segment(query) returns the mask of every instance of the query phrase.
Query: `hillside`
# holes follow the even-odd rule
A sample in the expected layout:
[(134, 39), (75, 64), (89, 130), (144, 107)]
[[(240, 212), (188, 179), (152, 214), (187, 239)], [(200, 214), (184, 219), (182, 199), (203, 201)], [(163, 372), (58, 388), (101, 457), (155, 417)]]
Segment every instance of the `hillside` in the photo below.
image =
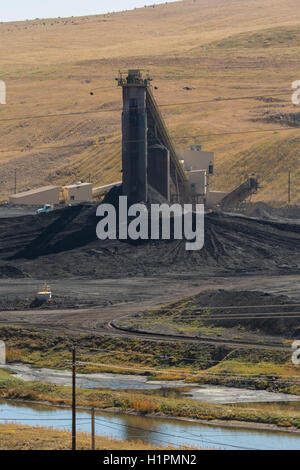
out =
[[(155, 95), (177, 146), (186, 148), (193, 143), (202, 143), (204, 149), (216, 152), (216, 174), (212, 183), (215, 189), (231, 189), (249, 172), (256, 172), (261, 178), (262, 188), (255, 199), (284, 203), (287, 197), (287, 169), (292, 170), (292, 203), (300, 202), (299, 138), (298, 133), (300, 107), (291, 104), (291, 83), (299, 78), (300, 13), (292, 0), (185, 0), (180, 2), (103, 15), (76, 18), (40, 20), (0, 24), (0, 79), (5, 80), (8, 92), (7, 105), (0, 107), (0, 198), (4, 199), (14, 190), (14, 172), (17, 167), (17, 189), (21, 190), (51, 183), (67, 183), (90, 179), (97, 185), (120, 179), (121, 91), (114, 80), (120, 69), (140, 67), (151, 72)], [(28, 117), (60, 114), (55, 117)], [(183, 86), (196, 87), (187, 92)]]

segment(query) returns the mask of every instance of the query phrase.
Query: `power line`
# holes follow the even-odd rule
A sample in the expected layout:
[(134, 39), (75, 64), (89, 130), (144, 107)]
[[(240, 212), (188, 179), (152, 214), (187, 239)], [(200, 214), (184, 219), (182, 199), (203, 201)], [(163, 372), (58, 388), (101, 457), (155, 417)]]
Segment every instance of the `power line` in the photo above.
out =
[[(167, 441), (165, 441), (160, 439), (150, 438), (153, 440), (160, 443), (162, 442), (172, 446), (174, 446), (174, 444)], [(118, 429), (112, 426), (114, 425), (104, 425), (101, 423), (98, 424), (104, 427), (111, 429), (115, 431)], [(145, 440), (145, 436), (143, 435), (135, 435), (131, 437), (140, 438), (144, 438)], [(96, 418), (96, 425), (97, 427), (97, 422), (98, 420)], [(122, 426), (126, 426), (127, 425), (122, 425)], [(144, 431), (147, 431), (145, 428)], [(120, 424), (115, 423), (118, 425)], [(121, 424), (119, 425), (121, 426)]]
[[(94, 142), (88, 141), (87, 143), (77, 144), (68, 144), (60, 146), (47, 146), (27, 148), (9, 149), (1, 149), (0, 151), (1, 153), (16, 152), (30, 151), (34, 152), (36, 150), (44, 150), (53, 149), (53, 150), (65, 148), (90, 147), (94, 146), (96, 148), (101, 145), (120, 145), (122, 142), (121, 138), (120, 140), (111, 142), (102, 141), (98, 142)], [(197, 139), (200, 137), (209, 137), (229, 135), (234, 135), (254, 133), (261, 133), (294, 131), (299, 128), (274, 128), (272, 129), (259, 129), (243, 131), (224, 132), (218, 133), (200, 134), (192, 136), (178, 137), (178, 141), (187, 140)], [(132, 143), (141, 143), (145, 140), (129, 140), (124, 142), (125, 144)], [(148, 138), (148, 143), (157, 142), (154, 140), (149, 140)], [(88, 146), (87, 145), (88, 142), (90, 142)]]
[[(194, 362), (192, 361), (198, 362), (196, 361), (208, 363), (206, 362), (217, 364), (225, 364), (231, 360), (227, 361), (225, 357), (220, 361), (210, 359), (200, 358), (190, 358), (185, 356), (177, 357), (177, 362), (184, 360)], [(149, 356), (149, 359), (155, 360), (159, 360), (159, 359), (163, 360), (173, 358), (175, 357), (168, 355), (157, 355), (149, 353), (143, 353), (132, 350), (130, 353), (143, 356)], [(93, 351), (98, 351), (108, 355), (114, 355), (125, 351), (119, 350), (109, 351), (102, 349), (97, 349), (93, 348), (89, 351), (95, 352)], [(245, 364), (249, 365), (253, 364), (256, 365), (261, 363), (252, 363), (248, 361), (239, 361), (239, 364)], [(284, 364), (276, 364), (270, 363), (270, 365), (278, 367), (282, 367), (286, 368), (287, 366)], [(83, 349), (80, 350), (84, 353), (86, 351)]]
[[(166, 432), (149, 429), (144, 428), (136, 426), (129, 425), (125, 425), (121, 423), (115, 423), (115, 425), (144, 431), (152, 433), (160, 434), (169, 437), (174, 437), (177, 439), (183, 439), (182, 436), (175, 435), (170, 433), (166, 433)], [(210, 441), (204, 440), (202, 436), (201, 435), (195, 439), (192, 437), (188, 438), (197, 442), (204, 442), (212, 444), (222, 445), (226, 445), (230, 447), (250, 450), (254, 450), (256, 449), (244, 447), (232, 445), (224, 443)], [(96, 422), (102, 422), (100, 421), (106, 422), (106, 421), (102, 419), (96, 418)], [(189, 433), (188, 433), (191, 437), (193, 435)]]
[[(50, 421), (54, 422), (59, 421), (64, 421), (64, 422), (68, 421), (72, 421), (72, 418), (15, 418), (17, 419), (12, 418), (15, 421)], [(7, 421), (11, 419), (11, 418), (0, 418), (0, 421)], [(87, 418), (85, 417), (83, 418), (76, 418), (82, 420), (87, 420)]]
[[(183, 360), (194, 362), (212, 363), (216, 365), (220, 364), (225, 365), (230, 365), (230, 358), (229, 360), (225, 357), (220, 361), (215, 360), (211, 359), (201, 358), (192, 358), (184, 356), (176, 358), (177, 363)], [(141, 353), (134, 351), (130, 351), (133, 353), (139, 355), (145, 356), (149, 356), (149, 359), (156, 360), (164, 360), (174, 358), (174, 356), (166, 355), (158, 355), (147, 353)], [(121, 350), (107, 351), (105, 350), (92, 348), (92, 351), (98, 351), (108, 355), (114, 355), (120, 352), (124, 352)], [(85, 361), (79, 361), (81, 365), (89, 364), (93, 365), (110, 366), (118, 367), (119, 365), (98, 363)], [(278, 368), (285, 368), (289, 366), (286, 364), (276, 364), (265, 361), (265, 364)], [(238, 361), (239, 364), (252, 365), (260, 365), (262, 361), (256, 362), (242, 361)], [(169, 372), (177, 373), (182, 372), (186, 372), (186, 370), (177, 369), (176, 371), (172, 370)], [(169, 369), (162, 369), (161, 372), (167, 372)], [(145, 365), (144, 370), (149, 370), (149, 366), (148, 369)], [(128, 368), (133, 366), (129, 365), (128, 364)], [(81, 351), (85, 352), (84, 350)]]
[(111, 85), (107, 86), (102, 86), (91, 88), (90, 89), (92, 92), (99, 89), (111, 89), (118, 90), (118, 87)]
[[(57, 149), (81, 147), (86, 147), (88, 143), (89, 142), (85, 142), (87, 143), (69, 144), (58, 146), (47, 146), (27, 148), (26, 147), (13, 149), (1, 149), (0, 151), (1, 153), (5, 152), (17, 152), (30, 151), (34, 152), (36, 150), (43, 150), (52, 149), (56, 150)], [(93, 143), (90, 143), (89, 146), (93, 146)]]
[[(178, 373), (183, 373), (187, 375), (199, 375), (199, 371), (190, 371), (179, 369), (175, 370), (165, 369), (154, 369), (150, 367), (132, 367), (131, 365), (125, 366), (114, 364), (97, 363), (93, 362), (82, 361), (78, 361), (76, 365), (82, 366), (87, 365), (91, 365), (101, 367), (112, 367), (118, 369), (127, 370), (146, 371), (150, 371), (154, 373), (165, 373), (178, 375)], [(275, 373), (264, 374), (258, 373), (253, 375), (249, 377), (249, 374), (237, 373), (229, 372), (215, 372), (217, 373), (202, 370), (203, 375), (217, 377), (248, 377), (252, 379), (266, 378), (270, 382), (277, 382), (294, 383), (292, 384), (298, 383), (299, 380), (288, 380), (294, 378), (299, 379), (299, 375), (290, 376), (286, 377), (282, 376), (277, 378), (268, 378)]]
[[(215, 365), (230, 365), (230, 360), (227, 361), (225, 357), (223, 362), (223, 360), (219, 361), (211, 359), (199, 358), (180, 357), (176, 359), (176, 362), (186, 361), (187, 362), (197, 362), (206, 364), (207, 363), (212, 363)], [(175, 358), (172, 356), (151, 356), (152, 360), (166, 360), (171, 358)], [(287, 366), (283, 364), (277, 364), (267, 363), (265, 364), (270, 364), (270, 366), (276, 366), (276, 369), (277, 368), (281, 367), (286, 368)], [(252, 365), (258, 365), (261, 363), (252, 363), (244, 361), (239, 361), (239, 364)], [(109, 355), (113, 355), (117, 353), (119, 351), (116, 351), (116, 353), (106, 353)], [(143, 352), (139, 354), (143, 355)], [(177, 371), (180, 372), (180, 369)], [(127, 366), (130, 367), (132, 366)]]
[[(40, 115), (36, 115), (30, 116), (30, 115), (7, 118), (0, 119), (0, 122), (8, 122), (18, 120), (37, 119), (57, 117), (61, 117), (81, 115), (94, 114), (105, 112), (113, 112), (122, 111), (122, 107), (118, 108), (113, 108), (84, 111), (73, 112), (65, 113), (52, 113)], [(219, 97), (208, 100), (198, 100), (185, 102), (169, 103), (164, 103), (157, 105), (159, 107), (186, 106), (196, 104), (216, 102), (233, 101), (255, 99), (274, 98), (274, 95), (265, 96), (259, 95), (250, 96), (234, 97), (223, 98)], [(285, 91), (287, 92), (279, 93), (275, 96), (281, 95), (285, 95), (289, 92)]]
[(121, 111), (123, 109), (120, 108), (116, 109), (103, 109), (91, 111), (81, 111), (77, 112), (61, 113), (47, 114), (41, 115), (37, 115), (29, 116), (31, 115), (0, 119), (0, 122), (6, 122), (23, 120), (34, 119), (50, 118), (54, 117), (58, 117), (75, 116), (80, 115), (95, 114), (103, 112), (117, 111)]
[(156, 373), (159, 372), (165, 373), (167, 372), (171, 374), (186, 373), (186, 370), (181, 370), (179, 369), (175, 371), (174, 370), (154, 369), (150, 368), (152, 367), (146, 367), (142, 368), (138, 367), (134, 367), (134, 368), (130, 365), (127, 366), (111, 364), (99, 363), (84, 361), (77, 361), (76, 363), (78, 366), (93, 365), (101, 367), (110, 367), (127, 370), (130, 369), (134, 370), (147, 371), (151, 370)]
[[(139, 426), (135, 426), (127, 424), (112, 422), (108, 422), (107, 420), (96, 417), (95, 421), (104, 427), (116, 430), (116, 427), (122, 427), (134, 429), (142, 431), (149, 433), (153, 433), (175, 438), (178, 439), (183, 439), (183, 437), (179, 435), (176, 435), (162, 431), (146, 428)], [(188, 431), (187, 434), (194, 437), (189, 438), (198, 442), (199, 442), (231, 447), (236, 448), (254, 450), (253, 448), (245, 447), (234, 445), (228, 443), (212, 441), (206, 439), (206, 435), (212, 436), (218, 436), (214, 431), (208, 431), (203, 437), (203, 434), (197, 435)], [(70, 421), (70, 419), (62, 418), (47, 419), (43, 418), (33, 418), (13, 419), (11, 422), (10, 418), (0, 418), (1, 421), (9, 422), (13, 423), (19, 421), (25, 422), (34, 421), (50, 421), (54, 422), (63, 421)], [(81, 424), (88, 424), (90, 423), (85, 416), (84, 418), (78, 418), (78, 420), (81, 420)], [(151, 439), (160, 442), (168, 443), (170, 445), (174, 445), (174, 443), (164, 441), (160, 439), (156, 439), (151, 437)], [(145, 438), (145, 435), (137, 435), (133, 437)], [(64, 423), (56, 426), (58, 427), (65, 426)], [(227, 434), (230, 436), (233, 434)]]
[[(220, 133), (199, 134), (195, 135), (179, 137), (177, 138), (179, 141), (184, 140), (196, 139), (200, 137), (209, 137), (213, 136), (230, 135), (240, 134), (259, 133), (273, 132), (288, 131), (294, 131), (300, 128), (299, 127), (281, 128), (283, 127), (279, 128), (267, 129), (256, 129), (241, 131), (220, 132)], [(124, 142), (125, 143), (142, 143), (146, 141), (144, 140), (129, 140)], [(156, 142), (156, 140), (154, 140), (148, 139), (148, 142)]]
[[(274, 95), (265, 96), (259, 95), (251, 95), (249, 96), (233, 97), (223, 98), (219, 97), (207, 100), (198, 100), (186, 102), (170, 103), (160, 104), (157, 106), (161, 107), (165, 107), (183, 105), (197, 104), (206, 103), (216, 102), (231, 101), (247, 100), (254, 99), (261, 100), (270, 98), (274, 98)], [(276, 96), (281, 95), (285, 95), (289, 92), (285, 91), (287, 92), (277, 93)]]
[[(69, 425), (59, 424), (60, 425), (55, 425), (56, 428), (61, 427), (67, 428), (65, 427), (68, 426), (69, 428)], [(86, 422), (82, 422), (79, 424), (85, 424), (83, 425), (88, 424), (91, 422), (88, 420), (84, 421)], [(80, 431), (83, 432), (85, 431)]]
[(116, 144), (120, 145), (121, 141), (122, 140), (118, 141), (109, 142), (101, 141), (97, 142), (92, 140), (89, 140), (84, 143), (72, 144), (67, 144), (59, 146), (42, 146), (29, 148), (27, 147), (12, 149), (0, 149), (1, 154), (2, 153), (13, 152), (25, 152), (23, 151), (33, 152), (37, 150), (49, 150), (53, 149), (54, 150), (68, 148), (72, 148), (83, 147), (87, 148), (92, 147), (96, 148), (100, 145), (104, 144), (105, 145), (112, 145)]
[[(182, 437), (180, 436), (169, 433), (164, 432), (151, 429), (147, 429), (142, 427), (129, 425), (127, 424), (110, 422), (110, 426), (112, 427), (113, 425), (118, 426), (124, 427), (137, 430), (145, 431), (148, 433), (153, 433), (163, 435), (169, 437), (173, 437), (182, 439)], [(96, 422), (99, 422), (102, 426), (102, 423), (107, 423), (107, 421), (96, 417)], [(192, 438), (192, 440), (200, 441), (199, 440), (199, 438), (195, 439)]]
[[(154, 369), (150, 367), (142, 367), (144, 368), (136, 367), (132, 368), (132, 365), (124, 366), (116, 364), (109, 364), (92, 362), (82, 361), (78, 361), (77, 364), (82, 366), (87, 365), (94, 365), (104, 367), (102, 366), (108, 367), (107, 366), (115, 368), (140, 370), (147, 371), (151, 370), (155, 373), (168, 373), (173, 374), (184, 373), (188, 373), (191, 371), (184, 369)], [(232, 376), (247, 376), (250, 374), (236, 373), (228, 371), (213, 373), (215, 372), (208, 372), (210, 371), (205, 369), (201, 371), (207, 375), (224, 375), (224, 374)], [(274, 373), (270, 372), (269, 374), (265, 373), (266, 374), (258, 373), (259, 377), (268, 377)], [(299, 375), (290, 375), (286, 378), (299, 378)], [(270, 364), (270, 366), (281, 367), (287, 367), (284, 365), (278, 365)], [(242, 364), (252, 365), (252, 364), (248, 362), (238, 362)], [(230, 365), (225, 362), (216, 364), (217, 365), (221, 364), (224, 365)], [(199, 374), (199, 370), (198, 372), (193, 372), (193, 374)], [(285, 377), (281, 375), (281, 379), (285, 379)], [(253, 365), (257, 365), (257, 363), (253, 364)]]
[[(178, 439), (184, 440), (184, 437), (161, 431), (121, 423), (109, 422), (103, 419), (96, 417), (95, 421), (101, 426), (115, 431), (118, 427), (122, 427), (134, 429), (146, 432), (147, 433), (153, 433), (162, 435)], [(188, 432), (186, 433), (190, 436), (194, 436), (189, 438), (194, 441), (201, 443), (205, 443), (235, 448), (251, 450), (256, 450), (253, 448), (234, 445), (224, 442), (219, 442), (208, 440), (201, 434), (198, 436), (192, 433)], [(6, 422), (6, 424), (10, 423), (35, 421), (46, 421), (44, 418), (20, 419), (1, 418), (0, 420)], [(160, 439), (156, 439), (151, 436), (151, 440), (166, 443), (173, 446), (177, 444)], [(55, 422), (60, 421), (69, 421), (71, 419), (57, 418), (55, 419), (46, 419), (49, 421)], [(80, 424), (88, 424), (91, 422), (84, 418), (76, 418), (82, 420)], [(130, 436), (137, 438), (143, 438), (145, 441), (145, 435), (139, 434), (141, 435)], [(55, 427), (65, 427), (65, 424), (60, 424)], [(211, 431), (214, 433), (212, 436), (218, 436), (215, 431)], [(211, 436), (210, 432), (206, 432), (207, 435)], [(229, 433), (228, 436), (232, 436)]]
[(282, 128), (264, 129), (259, 129), (240, 131), (222, 132), (218, 133), (200, 134), (191, 136), (179, 137), (178, 136), (178, 140), (197, 139), (195, 138), (204, 137), (218, 136), (227, 135), (243, 134), (256, 133), (263, 133), (272, 132), (289, 131), (298, 129), (300, 128), (294, 127), (288, 128), (284, 128), (280, 127)]

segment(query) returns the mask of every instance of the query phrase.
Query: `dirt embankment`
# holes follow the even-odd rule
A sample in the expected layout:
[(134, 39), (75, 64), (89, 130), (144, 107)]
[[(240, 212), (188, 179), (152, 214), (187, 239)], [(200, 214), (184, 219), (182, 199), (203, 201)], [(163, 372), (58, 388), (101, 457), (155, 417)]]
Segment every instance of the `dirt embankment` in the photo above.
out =
[[(207, 310), (209, 313), (208, 318), (204, 319), (204, 325), (210, 326), (221, 327), (222, 336), (226, 337), (230, 329), (234, 333), (241, 335), (245, 340), (248, 336), (249, 341), (255, 339), (259, 342), (262, 339), (266, 340), (266, 335), (268, 335), (270, 340), (274, 340), (278, 337), (293, 339), (300, 337), (299, 319), (300, 315), (299, 310), (299, 304), (292, 302), (286, 295), (272, 295), (268, 293), (260, 291), (250, 291), (244, 290), (240, 291), (222, 290), (204, 292), (193, 297), (193, 305), (194, 311), (205, 315)], [(191, 318), (188, 308), (183, 311), (182, 317), (189, 321)]]
[(57, 278), (71, 276), (91, 277), (98, 278), (134, 276), (154, 276), (170, 273), (197, 273), (207, 275), (218, 274), (271, 273), (299, 272), (300, 264), (300, 225), (262, 220), (254, 220), (243, 217), (212, 213), (205, 216), (205, 245), (201, 251), (186, 251), (184, 240), (137, 242), (110, 240), (101, 241), (96, 238), (96, 225), (99, 220), (96, 216), (96, 206), (92, 204), (70, 207), (47, 214), (0, 219), (0, 277), (14, 277), (29, 276), (39, 278)]
[(245, 290), (237, 291), (220, 289), (203, 292), (167, 305), (156, 310), (148, 311), (137, 314), (125, 316), (113, 322), (113, 326), (131, 332), (176, 335), (182, 337), (204, 338), (213, 339), (217, 342), (234, 342), (242, 344), (266, 345), (289, 348), (286, 340), (299, 338), (300, 334), (299, 321), (300, 316), (299, 304), (293, 302), (285, 295), (273, 295), (260, 291), (251, 291)]
[[(245, 306), (249, 306), (249, 310), (253, 306), (276, 305), (293, 304), (288, 297), (284, 295), (273, 295), (265, 292), (244, 290), (235, 291), (222, 289), (215, 290), (210, 290), (200, 293), (193, 297), (196, 307), (211, 307), (212, 309), (215, 307), (224, 307), (224, 312), (228, 312), (230, 307)], [(223, 312), (222, 308), (218, 313)]]
[(19, 295), (12, 294), (8, 295), (2, 295), (0, 298), (0, 310), (3, 311), (42, 310), (76, 309), (92, 307), (96, 305), (103, 306), (107, 305), (107, 302), (96, 302), (92, 299), (71, 297), (72, 296), (60, 295), (56, 294), (50, 301), (42, 301), (37, 299), (34, 295), (23, 297)]
[(235, 212), (237, 212), (251, 218), (256, 218), (268, 220), (272, 220), (278, 222), (287, 222), (287, 221), (299, 223), (300, 225), (300, 207), (296, 205), (287, 205), (278, 207), (274, 207), (264, 202), (260, 201), (255, 203), (251, 202), (245, 203)]

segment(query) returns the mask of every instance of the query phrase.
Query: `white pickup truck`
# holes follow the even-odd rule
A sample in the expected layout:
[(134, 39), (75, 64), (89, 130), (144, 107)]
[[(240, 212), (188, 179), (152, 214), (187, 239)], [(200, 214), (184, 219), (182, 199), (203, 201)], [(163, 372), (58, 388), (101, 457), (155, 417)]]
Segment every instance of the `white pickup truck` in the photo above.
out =
[(54, 206), (51, 204), (45, 204), (44, 206), (36, 211), (37, 214), (43, 213), (50, 212), (54, 209)]

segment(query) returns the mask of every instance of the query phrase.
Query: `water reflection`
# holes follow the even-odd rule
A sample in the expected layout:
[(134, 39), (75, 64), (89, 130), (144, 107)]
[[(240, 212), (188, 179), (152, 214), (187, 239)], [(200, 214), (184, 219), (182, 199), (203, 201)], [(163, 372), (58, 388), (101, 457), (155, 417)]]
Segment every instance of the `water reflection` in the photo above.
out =
[[(170, 445), (179, 447), (184, 445), (203, 448), (228, 449), (293, 450), (300, 450), (300, 435), (283, 432), (276, 432), (257, 430), (250, 430), (198, 424), (193, 422), (154, 417), (147, 417), (114, 413), (96, 412), (96, 433), (100, 435), (125, 440), (141, 440), (155, 445), (166, 446)], [(25, 424), (71, 430), (71, 409), (59, 409), (43, 405), (26, 405), (18, 403), (0, 402), (0, 423), (12, 421)], [(77, 411), (77, 427), (78, 431), (90, 432), (90, 413), (86, 411)]]

